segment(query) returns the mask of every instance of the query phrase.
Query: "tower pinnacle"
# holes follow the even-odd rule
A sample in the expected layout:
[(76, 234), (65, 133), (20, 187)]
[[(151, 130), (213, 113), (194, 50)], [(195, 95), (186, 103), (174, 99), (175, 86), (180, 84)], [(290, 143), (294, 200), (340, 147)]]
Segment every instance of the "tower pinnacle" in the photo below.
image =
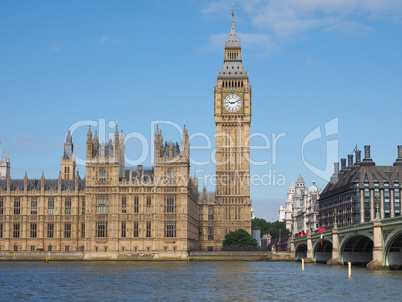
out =
[(232, 19), (230, 32), (228, 37), (225, 43), (225, 47), (224, 64), (222, 68), (218, 73), (218, 78), (247, 78), (248, 74), (245, 70), (243, 65), (242, 65), (241, 44), (237, 36), (234, 19), (234, 13), (235, 11), (234, 4), (232, 4)]
[(228, 39), (225, 44), (227, 45), (225, 46), (240, 47), (240, 43), (237, 37), (236, 30), (235, 31), (234, 13), (235, 12), (234, 3), (232, 3), (232, 17), (231, 28), (230, 33)]

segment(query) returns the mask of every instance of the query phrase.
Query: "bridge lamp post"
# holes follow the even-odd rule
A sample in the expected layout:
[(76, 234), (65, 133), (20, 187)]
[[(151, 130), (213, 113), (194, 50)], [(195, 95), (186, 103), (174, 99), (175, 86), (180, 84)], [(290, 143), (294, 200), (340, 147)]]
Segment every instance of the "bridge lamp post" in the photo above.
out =
[(336, 217), (337, 211), (335, 207), (334, 212), (334, 227), (332, 228), (337, 228), (337, 215)]
[(380, 215), (379, 210), (380, 204), (379, 197), (377, 194), (375, 198), (376, 206), (376, 215), (375, 219), (378, 220), (380, 219)]

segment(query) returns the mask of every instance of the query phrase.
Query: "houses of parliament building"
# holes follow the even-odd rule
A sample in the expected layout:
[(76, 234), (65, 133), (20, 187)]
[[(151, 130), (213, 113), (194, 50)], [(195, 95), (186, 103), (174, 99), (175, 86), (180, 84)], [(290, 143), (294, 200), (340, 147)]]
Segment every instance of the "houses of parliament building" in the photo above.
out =
[(123, 133), (116, 128), (113, 141), (100, 142), (96, 130), (89, 127), (86, 142), (86, 162), (85, 177), (81, 178), (76, 170), (72, 134), (68, 131), (64, 147), (64, 153), (61, 159), (61, 170), (58, 179), (46, 179), (43, 173), (41, 179), (10, 179), (10, 162), (7, 157), (0, 164), (0, 253), (7, 252), (12, 253), (46, 251), (63, 254), (80, 253), (86, 257), (116, 257), (142, 255), (154, 257), (186, 257), (190, 250), (216, 251), (221, 249), (224, 237), (228, 232), (243, 228), (251, 234), (250, 165), (250, 152), (249, 141), (251, 117), (251, 87), (248, 76), (242, 64), (241, 45), (236, 34), (233, 9), (230, 33), (225, 43), (224, 64), (218, 75), (214, 90), (214, 114), (216, 126), (216, 183), (215, 192), (207, 192), (205, 186), (199, 190), (197, 175), (190, 176), (190, 142), (187, 128), (183, 129), (181, 144), (164, 141), (161, 130), (157, 127), (155, 131), (153, 168), (149, 169), (139, 166), (134, 169), (125, 169), (125, 141)]

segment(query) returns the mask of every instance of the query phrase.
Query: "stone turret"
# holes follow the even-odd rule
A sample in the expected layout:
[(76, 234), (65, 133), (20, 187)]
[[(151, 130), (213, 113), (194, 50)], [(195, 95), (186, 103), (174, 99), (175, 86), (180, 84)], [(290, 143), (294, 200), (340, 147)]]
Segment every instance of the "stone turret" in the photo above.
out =
[(24, 181), (24, 192), (27, 192), (28, 188), (28, 180), (27, 171), (25, 172)]
[(10, 177), (10, 171), (11, 169), (9, 156), (7, 157), (5, 152), (4, 155), (4, 159), (5, 160), (1, 161), (1, 140), (0, 142), (0, 180), (5, 180), (9, 175)]
[(71, 131), (69, 129), (66, 136), (66, 139), (64, 145), (64, 153), (61, 159), (61, 171), (62, 179), (72, 180), (74, 178), (76, 166), (76, 162), (75, 157), (73, 151), (73, 147)]
[(184, 126), (184, 127), (182, 135), (182, 157), (183, 157), (187, 159), (189, 158), (190, 148), (188, 132), (185, 125)]
[(87, 146), (86, 151), (86, 157), (87, 161), (92, 157), (93, 151), (93, 143), (91, 127), (90, 125), (87, 133), (87, 137), (86, 146)]
[(45, 183), (46, 179), (45, 181), (44, 171), (42, 171), (41, 182), (41, 192), (44, 192), (45, 187)]
[(158, 161), (162, 155), (163, 149), (163, 140), (162, 131), (160, 130), (159, 129), (158, 125), (157, 125), (155, 133), (154, 144), (154, 161)]
[(124, 178), (125, 174), (125, 140), (123, 132), (123, 130), (121, 130), (121, 132), (119, 140), (120, 140), (119, 144), (120, 148), (119, 153), (119, 176), (120, 178)]

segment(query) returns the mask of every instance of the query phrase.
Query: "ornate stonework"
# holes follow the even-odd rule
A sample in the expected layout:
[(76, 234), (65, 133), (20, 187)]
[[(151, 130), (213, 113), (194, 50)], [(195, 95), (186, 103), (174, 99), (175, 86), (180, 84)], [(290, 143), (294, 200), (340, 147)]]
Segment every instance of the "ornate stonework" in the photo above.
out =
[(190, 177), (190, 147), (188, 131), (184, 126), (181, 144), (164, 141), (161, 130), (156, 127), (154, 145), (154, 165), (151, 169), (139, 166), (135, 169), (125, 169), (125, 142), (123, 132), (119, 133), (117, 127), (113, 139), (100, 143), (97, 132), (93, 134), (90, 126), (87, 134), (85, 179), (81, 179), (76, 169), (71, 132), (67, 133), (59, 178), (54, 180), (46, 180), (44, 174), (40, 180), (29, 180), (27, 174), (23, 180), (12, 180), (9, 174), (0, 182), (0, 251), (25, 251), (84, 252), (85, 257), (112, 257), (124, 255), (147, 255), (155, 257), (186, 257), (189, 250), (219, 250), (226, 233), (242, 228), (251, 233), (250, 168), (249, 158), (250, 154), (249, 142), (251, 115), (251, 87), (241, 59), (241, 47), (236, 35), (233, 18), (230, 35), (226, 43), (224, 64), (216, 83), (214, 100), (216, 131), (216, 180), (216, 193), (207, 192), (205, 188), (199, 194), (197, 176)]

